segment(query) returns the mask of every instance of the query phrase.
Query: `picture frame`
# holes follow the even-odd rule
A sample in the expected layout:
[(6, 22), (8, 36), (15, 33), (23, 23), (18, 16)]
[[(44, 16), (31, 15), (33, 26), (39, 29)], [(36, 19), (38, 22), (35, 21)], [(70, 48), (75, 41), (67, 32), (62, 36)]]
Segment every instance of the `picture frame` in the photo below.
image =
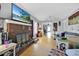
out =
[[(29, 24), (31, 24), (30, 14), (29, 13), (18, 6), (12, 3), (11, 6), (11, 19), (15, 21), (21, 22)], [(17, 10), (17, 11), (16, 12), (16, 10)]]

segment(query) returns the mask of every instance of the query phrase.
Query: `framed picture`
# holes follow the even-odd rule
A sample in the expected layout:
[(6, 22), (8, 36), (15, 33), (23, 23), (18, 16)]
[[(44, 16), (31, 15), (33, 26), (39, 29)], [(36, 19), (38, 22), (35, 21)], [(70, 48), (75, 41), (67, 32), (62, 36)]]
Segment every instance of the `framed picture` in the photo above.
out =
[(79, 11), (78, 11), (72, 15), (68, 18), (68, 25), (72, 25), (79, 24)]
[(12, 18), (11, 16), (12, 20), (13, 20), (26, 23), (31, 23), (30, 14), (18, 6), (12, 3), (12, 8), (11, 12)]

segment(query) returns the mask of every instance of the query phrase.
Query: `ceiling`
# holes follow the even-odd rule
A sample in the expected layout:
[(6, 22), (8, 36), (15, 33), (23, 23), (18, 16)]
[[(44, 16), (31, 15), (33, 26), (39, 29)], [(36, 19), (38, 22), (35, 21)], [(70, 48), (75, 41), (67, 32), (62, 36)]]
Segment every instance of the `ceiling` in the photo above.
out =
[(16, 4), (25, 10), (29, 12), (29, 13), (35, 17), (40, 21), (44, 21), (53, 20), (60, 19), (64, 19), (68, 17), (74, 13), (75, 12), (79, 10), (79, 3), (16, 3)]

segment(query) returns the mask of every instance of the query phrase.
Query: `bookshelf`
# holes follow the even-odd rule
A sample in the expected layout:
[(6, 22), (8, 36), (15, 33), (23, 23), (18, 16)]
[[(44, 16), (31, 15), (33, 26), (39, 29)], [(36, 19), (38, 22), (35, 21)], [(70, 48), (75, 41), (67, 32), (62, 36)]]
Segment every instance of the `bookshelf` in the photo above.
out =
[(32, 40), (33, 34), (33, 25), (31, 23), (30, 25), (24, 24), (20, 24), (8, 22), (7, 25), (7, 30), (9, 38), (9, 40), (13, 40), (11, 41), (17, 43), (16, 50), (16, 54), (19, 55), (20, 55), (20, 51), (27, 47), (31, 44), (33, 43), (33, 38)]

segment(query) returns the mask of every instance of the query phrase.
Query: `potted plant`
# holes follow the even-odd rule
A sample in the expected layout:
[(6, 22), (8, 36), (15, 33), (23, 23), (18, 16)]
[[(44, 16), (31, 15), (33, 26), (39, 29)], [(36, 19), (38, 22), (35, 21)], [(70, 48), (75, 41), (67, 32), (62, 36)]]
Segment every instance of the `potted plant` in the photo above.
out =
[(62, 40), (67, 40), (67, 38), (66, 37), (62, 37)]

